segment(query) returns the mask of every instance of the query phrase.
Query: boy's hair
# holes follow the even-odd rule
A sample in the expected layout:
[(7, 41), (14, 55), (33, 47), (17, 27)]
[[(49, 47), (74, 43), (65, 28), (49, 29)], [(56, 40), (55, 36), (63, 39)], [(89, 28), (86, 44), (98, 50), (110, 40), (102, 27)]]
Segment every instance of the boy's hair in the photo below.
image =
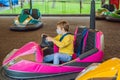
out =
[(59, 21), (57, 24), (57, 26), (59, 26), (65, 30), (65, 31), (69, 31), (69, 23), (67, 21), (61, 20), (63, 21)]

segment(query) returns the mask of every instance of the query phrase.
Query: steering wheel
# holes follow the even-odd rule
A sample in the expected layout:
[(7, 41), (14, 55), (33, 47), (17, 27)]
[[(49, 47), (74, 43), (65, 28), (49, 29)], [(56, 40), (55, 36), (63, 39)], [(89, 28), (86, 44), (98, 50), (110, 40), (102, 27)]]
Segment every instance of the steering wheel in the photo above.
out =
[(42, 40), (40, 45), (42, 48), (47, 47), (52, 47), (53, 49), (53, 42), (47, 41), (46, 39), (47, 35), (43, 35), (42, 38)]

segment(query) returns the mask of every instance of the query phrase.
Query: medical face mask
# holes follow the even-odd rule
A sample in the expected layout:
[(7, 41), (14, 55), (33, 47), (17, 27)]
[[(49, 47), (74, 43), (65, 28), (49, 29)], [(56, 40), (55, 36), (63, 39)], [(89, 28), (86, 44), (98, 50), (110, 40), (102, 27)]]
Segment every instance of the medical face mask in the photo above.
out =
[(62, 34), (62, 31), (60, 29), (56, 29), (57, 34)]

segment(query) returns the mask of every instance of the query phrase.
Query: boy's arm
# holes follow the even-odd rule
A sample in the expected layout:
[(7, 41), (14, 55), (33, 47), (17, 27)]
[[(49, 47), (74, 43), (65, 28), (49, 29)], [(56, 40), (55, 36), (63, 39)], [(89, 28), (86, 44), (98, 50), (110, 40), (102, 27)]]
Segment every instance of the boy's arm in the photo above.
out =
[[(57, 45), (58, 47), (62, 48), (67, 46), (67, 45), (71, 44), (71, 43), (73, 39), (72, 40), (70, 36), (66, 36), (62, 41), (63, 42), (61, 42), (57, 40), (53, 39), (53, 43)], [(73, 43), (72, 42), (72, 44), (73, 44)]]
[(58, 35), (52, 39), (56, 40), (59, 40), (60, 39), (60, 35)]

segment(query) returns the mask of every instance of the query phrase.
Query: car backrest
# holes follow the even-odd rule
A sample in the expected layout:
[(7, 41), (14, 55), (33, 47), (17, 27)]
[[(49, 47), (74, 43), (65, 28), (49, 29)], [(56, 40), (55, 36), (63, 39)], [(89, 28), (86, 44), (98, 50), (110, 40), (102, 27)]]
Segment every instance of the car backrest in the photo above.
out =
[(83, 52), (82, 53), (86, 52), (92, 49), (97, 48), (99, 50), (103, 50), (103, 46), (104, 48), (103, 44), (104, 46), (103, 41), (104, 43), (103, 38), (103, 33), (101, 31), (97, 31), (95, 30), (89, 29), (87, 35), (87, 39), (86, 40), (84, 39)]
[(103, 7), (101, 8), (106, 8), (107, 9), (111, 12), (115, 11), (115, 6), (112, 4), (105, 4), (101, 6)]
[(30, 15), (35, 19), (37, 19), (41, 17), (40, 11), (37, 9), (31, 9), (33, 10), (29, 9), (23, 9), (22, 14), (26, 14)]
[(86, 52), (94, 48), (95, 48), (95, 38), (96, 32), (93, 30), (88, 30), (88, 33), (86, 41), (83, 42), (85, 43), (83, 48), (83, 52)]
[(74, 55), (77, 57), (82, 53), (83, 47), (83, 43), (85, 38), (88, 31), (88, 29), (86, 28), (82, 28), (78, 27), (77, 29), (76, 27), (74, 38), (75, 42), (74, 40), (74, 53), (75, 51)]

